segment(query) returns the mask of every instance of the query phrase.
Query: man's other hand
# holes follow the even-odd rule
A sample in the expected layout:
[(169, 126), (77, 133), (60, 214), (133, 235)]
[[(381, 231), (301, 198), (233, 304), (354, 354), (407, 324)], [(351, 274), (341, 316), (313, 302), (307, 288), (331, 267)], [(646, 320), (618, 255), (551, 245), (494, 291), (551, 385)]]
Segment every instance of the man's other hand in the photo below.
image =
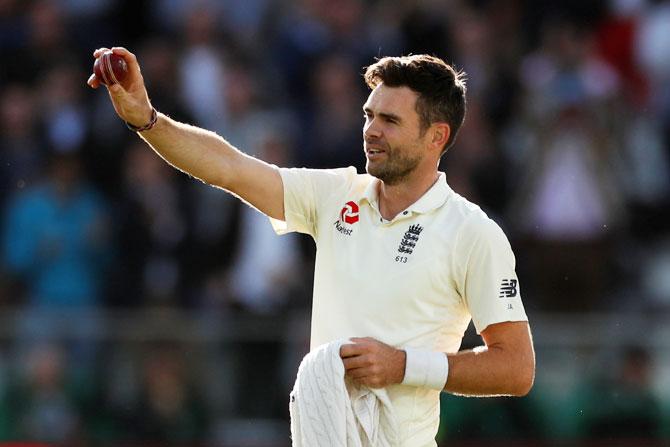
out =
[(350, 338), (351, 344), (345, 344), (341, 346), (340, 353), (345, 369), (345, 375), (358, 384), (373, 388), (382, 388), (389, 385), (401, 383), (404, 376), (406, 355), (404, 351), (388, 345), (370, 337), (363, 338)]

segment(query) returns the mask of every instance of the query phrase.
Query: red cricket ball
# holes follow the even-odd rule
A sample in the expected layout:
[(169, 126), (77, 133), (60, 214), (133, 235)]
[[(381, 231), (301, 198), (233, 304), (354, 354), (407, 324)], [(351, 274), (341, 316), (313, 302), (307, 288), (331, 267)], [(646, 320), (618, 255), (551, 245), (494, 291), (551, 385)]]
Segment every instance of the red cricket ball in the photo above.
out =
[(123, 57), (113, 53), (111, 50), (106, 51), (95, 60), (93, 68), (95, 76), (103, 84), (110, 85), (122, 82), (128, 71), (128, 67), (126, 62)]

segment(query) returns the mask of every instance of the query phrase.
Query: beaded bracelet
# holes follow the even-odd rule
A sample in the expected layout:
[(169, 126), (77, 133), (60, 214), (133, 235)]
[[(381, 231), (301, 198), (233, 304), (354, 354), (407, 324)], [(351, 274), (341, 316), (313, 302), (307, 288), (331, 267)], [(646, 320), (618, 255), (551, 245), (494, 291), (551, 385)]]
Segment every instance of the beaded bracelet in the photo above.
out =
[(125, 123), (128, 128), (132, 131), (136, 132), (140, 132), (148, 130), (154, 127), (158, 119), (158, 115), (156, 109), (152, 108), (151, 118), (148, 124), (145, 125), (140, 127), (135, 126), (130, 123), (126, 121)]

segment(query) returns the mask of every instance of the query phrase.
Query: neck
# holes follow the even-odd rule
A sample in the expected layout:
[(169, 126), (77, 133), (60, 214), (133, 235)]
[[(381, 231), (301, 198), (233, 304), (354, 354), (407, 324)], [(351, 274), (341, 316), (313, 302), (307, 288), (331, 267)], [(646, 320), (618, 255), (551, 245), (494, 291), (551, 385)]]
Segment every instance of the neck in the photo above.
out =
[(387, 185), (383, 182), (380, 182), (379, 189), (379, 210), (383, 218), (387, 220), (391, 220), (398, 214), (414, 203), (426, 193), (435, 183), (439, 177), (439, 173), (435, 170), (429, 175), (417, 176), (413, 179), (409, 179), (395, 185)]

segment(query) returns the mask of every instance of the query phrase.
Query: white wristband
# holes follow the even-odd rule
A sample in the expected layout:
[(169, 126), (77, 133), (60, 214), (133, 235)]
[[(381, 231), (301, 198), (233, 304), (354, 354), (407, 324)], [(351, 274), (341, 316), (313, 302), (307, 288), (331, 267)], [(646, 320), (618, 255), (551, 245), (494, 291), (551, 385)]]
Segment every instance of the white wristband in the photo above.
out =
[(448, 376), (449, 365), (447, 356), (445, 353), (412, 348), (405, 348), (406, 358), (405, 375), (402, 384), (411, 386), (424, 387), (441, 391), (445, 387)]

